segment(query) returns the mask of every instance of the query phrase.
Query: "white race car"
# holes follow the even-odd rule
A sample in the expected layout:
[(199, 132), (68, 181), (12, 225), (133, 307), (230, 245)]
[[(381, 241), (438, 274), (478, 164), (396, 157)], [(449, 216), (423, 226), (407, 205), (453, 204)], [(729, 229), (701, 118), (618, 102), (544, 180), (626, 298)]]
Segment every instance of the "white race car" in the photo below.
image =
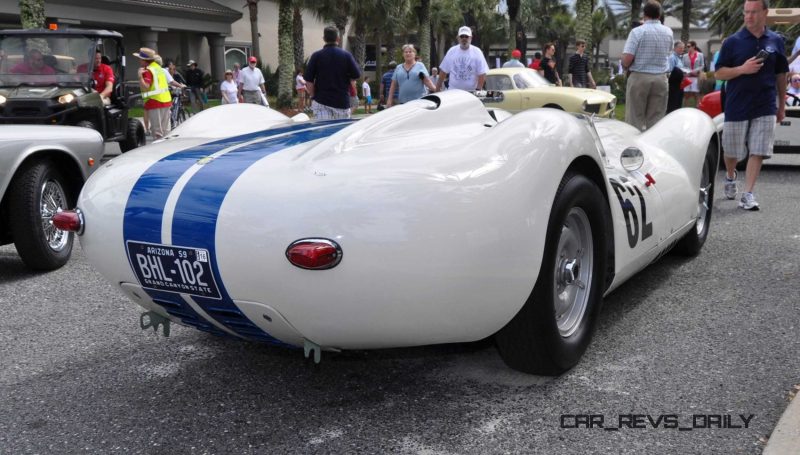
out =
[(559, 374), (576, 364), (588, 345), (603, 296), (675, 246), (687, 254), (698, 254), (708, 234), (718, 154), (715, 126), (707, 115), (694, 109), (679, 109), (645, 134), (616, 120), (598, 120), (553, 109), (532, 109), (515, 115), (485, 108), (475, 95), (447, 90), (356, 121), (302, 121), (254, 105), (227, 105), (202, 112), (172, 132), (167, 138), (105, 163), (86, 183), (75, 210), (59, 216), (58, 223), (79, 232), (84, 251), (97, 270), (148, 313), (143, 314), (142, 328), (172, 321), (217, 334), (301, 347), (319, 359), (320, 351), (393, 347), (471, 341), (494, 335), (502, 358), (515, 369), (540, 374)]

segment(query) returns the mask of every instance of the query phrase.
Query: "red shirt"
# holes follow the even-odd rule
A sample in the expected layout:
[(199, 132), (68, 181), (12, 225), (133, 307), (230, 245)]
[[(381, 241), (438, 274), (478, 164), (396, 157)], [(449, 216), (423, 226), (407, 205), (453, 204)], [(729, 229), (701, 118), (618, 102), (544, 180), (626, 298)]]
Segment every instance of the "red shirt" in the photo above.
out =
[[(144, 109), (149, 110), (163, 108), (167, 108), (171, 107), (171, 102), (160, 102), (154, 99), (148, 99), (144, 104)], [(146, 68), (142, 76), (145, 82), (149, 86), (151, 86), (153, 81), (153, 75), (150, 68)]]
[(54, 68), (46, 65), (41, 66), (38, 70), (34, 68), (26, 62), (21, 62), (10, 69), (10, 74), (18, 74), (41, 75), (56, 75)]
[(529, 67), (530, 68), (535, 70), (539, 70), (540, 68), (541, 59), (534, 59)]
[(95, 88), (98, 92), (102, 92), (105, 88), (106, 82), (111, 82), (112, 86), (115, 81), (113, 71), (109, 65), (103, 64), (101, 63), (98, 67), (94, 69), (92, 76), (95, 82)]

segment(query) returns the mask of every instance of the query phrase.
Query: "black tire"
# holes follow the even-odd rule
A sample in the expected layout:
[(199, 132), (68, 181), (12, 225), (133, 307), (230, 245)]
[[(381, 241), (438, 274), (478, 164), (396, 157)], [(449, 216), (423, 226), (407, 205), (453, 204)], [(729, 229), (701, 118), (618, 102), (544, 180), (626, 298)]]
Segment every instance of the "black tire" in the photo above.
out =
[[(610, 221), (608, 204), (597, 185), (583, 175), (568, 173), (561, 181), (549, 218), (541, 268), (532, 292), (520, 312), (494, 336), (500, 355), (510, 367), (527, 373), (547, 375), (558, 375), (576, 365), (588, 346), (601, 305), (604, 291), (605, 273), (608, 256), (607, 250)], [(560, 312), (556, 301), (559, 296), (567, 295), (567, 307), (572, 293), (576, 296), (569, 313)], [(570, 262), (583, 286), (566, 281), (567, 266)], [(586, 244), (571, 240), (582, 235)], [(575, 253), (568, 253), (577, 248)]]
[(96, 131), (101, 132), (100, 131), (96, 123), (90, 120), (81, 120), (74, 125), (76, 126), (83, 127), (92, 129)]
[(145, 145), (146, 141), (143, 124), (137, 119), (129, 119), (127, 126), (126, 136), (124, 140), (120, 142), (120, 149), (122, 153), (124, 153), (134, 149)]
[(64, 178), (51, 161), (37, 161), (26, 164), (20, 168), (11, 185), (9, 195), (10, 213), (14, 214), (10, 221), (10, 227), (16, 248), (23, 262), (30, 268), (36, 270), (54, 270), (64, 265), (70, 258), (75, 234), (55, 229), (48, 219), (59, 209), (68, 209), (75, 203), (74, 195), (70, 194)]
[(701, 250), (707, 238), (709, 233), (713, 209), (714, 195), (716, 172), (716, 160), (718, 155), (716, 141), (712, 140), (709, 144), (703, 166), (698, 197), (699, 211), (698, 219), (690, 231), (686, 233), (676, 245), (674, 251), (680, 255), (689, 256), (696, 256)]

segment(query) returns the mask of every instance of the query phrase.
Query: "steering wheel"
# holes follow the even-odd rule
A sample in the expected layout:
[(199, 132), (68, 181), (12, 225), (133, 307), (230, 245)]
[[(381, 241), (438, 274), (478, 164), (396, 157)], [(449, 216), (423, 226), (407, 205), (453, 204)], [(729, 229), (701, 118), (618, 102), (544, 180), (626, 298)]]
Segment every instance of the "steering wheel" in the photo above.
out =
[(796, 95), (790, 93), (786, 93), (786, 105), (794, 107), (795, 106), (800, 106), (800, 98)]

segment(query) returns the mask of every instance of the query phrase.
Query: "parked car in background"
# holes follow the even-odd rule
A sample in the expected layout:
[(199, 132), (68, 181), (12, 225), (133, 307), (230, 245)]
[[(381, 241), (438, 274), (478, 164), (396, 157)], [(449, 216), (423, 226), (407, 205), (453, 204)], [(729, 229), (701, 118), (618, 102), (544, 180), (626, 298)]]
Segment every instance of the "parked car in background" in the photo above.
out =
[(21, 258), (28, 267), (35, 270), (51, 270), (63, 266), (70, 258), (74, 237), (73, 233), (57, 229), (52, 225), (52, 217), (60, 211), (74, 206), (84, 182), (99, 165), (104, 152), (103, 140), (98, 132), (87, 128), (64, 126), (32, 125), (0, 125), (0, 245), (14, 243)]
[(572, 112), (609, 118), (613, 116), (616, 103), (616, 97), (610, 93), (599, 90), (582, 88), (560, 87), (551, 84), (534, 70), (527, 68), (498, 68), (490, 70), (487, 74), (484, 89), (494, 91), (503, 91), (503, 101), (490, 103), (490, 106), (499, 108), (515, 113), (531, 108), (548, 107)]

